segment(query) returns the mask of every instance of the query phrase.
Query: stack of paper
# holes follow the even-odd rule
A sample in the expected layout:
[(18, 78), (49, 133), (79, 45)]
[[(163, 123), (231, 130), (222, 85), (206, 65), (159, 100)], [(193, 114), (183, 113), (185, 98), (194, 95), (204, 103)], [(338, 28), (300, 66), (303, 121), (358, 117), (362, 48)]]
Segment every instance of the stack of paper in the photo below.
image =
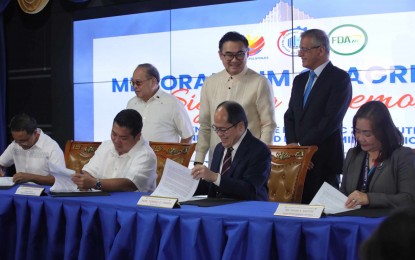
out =
[(161, 180), (156, 189), (150, 196), (155, 196), (177, 198), (179, 202), (186, 201), (191, 199), (196, 190), (200, 180), (195, 180), (191, 175), (191, 170), (188, 168), (170, 159), (167, 159)]
[(56, 165), (49, 163), (50, 173), (52, 175), (55, 177), (55, 181), (53, 186), (50, 189), (51, 192), (79, 192), (79, 190), (76, 184), (72, 181), (72, 177), (75, 172), (74, 170), (69, 169)]
[(2, 188), (6, 188), (14, 186), (16, 184), (13, 181), (13, 177), (0, 177), (0, 187)]
[(327, 214), (334, 214), (361, 208), (361, 206), (359, 205), (353, 208), (345, 208), (345, 204), (348, 198), (342, 193), (327, 183), (325, 181), (313, 199), (310, 203), (310, 205), (324, 205), (324, 212)]

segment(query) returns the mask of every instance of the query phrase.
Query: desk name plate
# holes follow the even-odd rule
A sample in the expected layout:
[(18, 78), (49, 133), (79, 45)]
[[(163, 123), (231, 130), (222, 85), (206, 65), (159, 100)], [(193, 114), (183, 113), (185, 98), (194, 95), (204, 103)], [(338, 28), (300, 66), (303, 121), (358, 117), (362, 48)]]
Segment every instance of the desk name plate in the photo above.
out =
[(21, 185), (21, 186), (18, 187), (15, 193), (17, 195), (38, 196), (41, 196), (44, 192), (44, 187), (38, 187)]
[(173, 208), (180, 207), (179, 203), (177, 198), (164, 197), (152, 196), (142, 196), (137, 203), (137, 205), (142, 206), (147, 206), (164, 208), (168, 208), (172, 209)]
[(274, 214), (274, 215), (285, 216), (297, 217), (306, 218), (320, 218), (324, 208), (325, 207), (320, 205), (316, 205), (310, 206), (311, 205), (291, 204), (286, 204), (283, 203), (279, 204)]

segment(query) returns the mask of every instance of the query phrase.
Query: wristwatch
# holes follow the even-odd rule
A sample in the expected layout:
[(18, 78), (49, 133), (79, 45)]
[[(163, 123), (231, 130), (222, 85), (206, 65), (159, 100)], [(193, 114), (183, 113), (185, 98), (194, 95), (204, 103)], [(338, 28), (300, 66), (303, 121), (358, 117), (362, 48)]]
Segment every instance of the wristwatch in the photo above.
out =
[(96, 183), (93, 188), (97, 190), (101, 190), (102, 189), (102, 185), (99, 178), (96, 178)]

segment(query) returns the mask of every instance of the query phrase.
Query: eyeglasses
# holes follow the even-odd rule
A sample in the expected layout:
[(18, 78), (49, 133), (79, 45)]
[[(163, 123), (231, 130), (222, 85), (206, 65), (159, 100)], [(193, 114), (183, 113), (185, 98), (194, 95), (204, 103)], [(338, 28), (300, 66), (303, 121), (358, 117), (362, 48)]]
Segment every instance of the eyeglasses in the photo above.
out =
[(301, 53), (299, 52), (303, 53), (306, 53), (312, 50), (313, 49), (319, 48), (321, 45), (317, 45), (319, 46), (315, 46), (310, 48), (300, 47), (298, 52)]
[(143, 85), (143, 83), (152, 79), (153, 78), (150, 78), (142, 81), (138, 80), (131, 80), (130, 83), (131, 86), (134, 87), (134, 85), (139, 86)]
[(213, 125), (210, 127), (214, 130), (212, 131), (215, 131), (218, 135), (219, 133), (226, 134), (228, 130), (237, 125), (240, 121), (227, 128), (219, 128), (214, 125)]
[(234, 59), (235, 57), (238, 60), (243, 60), (245, 58), (246, 52), (244, 51), (240, 51), (236, 53), (227, 52), (225, 53), (221, 53), (224, 58), (226, 61), (230, 61)]

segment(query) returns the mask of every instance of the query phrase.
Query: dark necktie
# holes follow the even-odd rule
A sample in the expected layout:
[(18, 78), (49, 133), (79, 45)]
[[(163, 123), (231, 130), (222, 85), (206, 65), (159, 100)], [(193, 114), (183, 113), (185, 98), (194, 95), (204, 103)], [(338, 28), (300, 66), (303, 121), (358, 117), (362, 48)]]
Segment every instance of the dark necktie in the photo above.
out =
[(227, 148), (227, 150), (226, 154), (224, 158), (222, 167), (221, 174), (222, 175), (226, 174), (226, 172), (230, 169), (232, 162), (232, 154), (233, 148), (231, 147), (229, 148)]
[(314, 71), (310, 70), (309, 77), (309, 79), (306, 86), (304, 95), (303, 104), (303, 108), (305, 105), (312, 88), (313, 82), (316, 76), (316, 75)]

